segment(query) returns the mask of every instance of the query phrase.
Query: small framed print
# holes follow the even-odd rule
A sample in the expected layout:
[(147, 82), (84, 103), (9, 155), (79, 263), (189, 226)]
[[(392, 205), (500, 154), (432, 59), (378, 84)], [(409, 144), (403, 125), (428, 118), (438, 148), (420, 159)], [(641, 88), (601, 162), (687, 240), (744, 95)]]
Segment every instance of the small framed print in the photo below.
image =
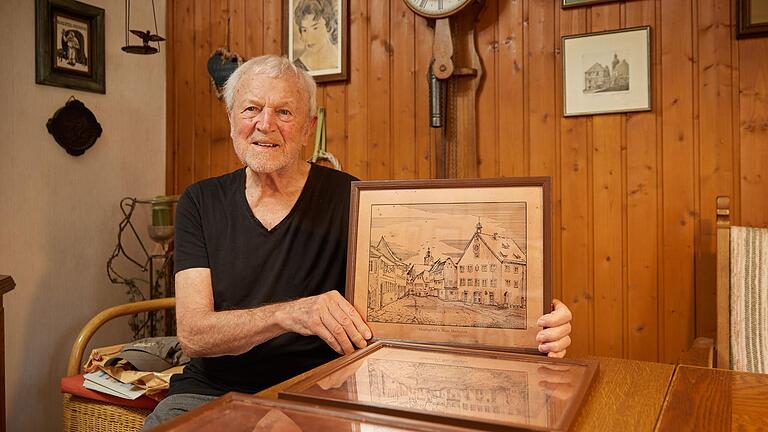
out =
[(365, 348), (320, 367), (308, 376), (278, 394), (280, 398), (383, 414), (481, 430), (501, 431), (512, 430), (562, 431), (568, 430), (592, 382), (598, 367), (595, 361), (557, 359), (513, 353), (385, 341), (379, 341)]
[(36, 7), (36, 83), (41, 84), (63, 87), (100, 93), (105, 93), (104, 24), (104, 9), (85, 4), (74, 0), (37, 0)]
[(737, 38), (744, 38), (768, 36), (768, 1), (764, 0), (737, 0), (737, 11), (738, 21)]
[(352, 183), (347, 279), (347, 298), (367, 322), (376, 339), (409, 341), (538, 353), (535, 337), (539, 329), (535, 323), (541, 315), (551, 311), (550, 262), (550, 181), (546, 176), (525, 178), (420, 180), (414, 181), (365, 181)]
[(572, 116), (641, 111), (651, 110), (651, 81), (650, 26), (579, 35), (567, 36), (562, 37), (563, 99), (564, 116)]
[(428, 432), (469, 432), (468, 429), (373, 413), (320, 406), (285, 400), (264, 399), (255, 396), (237, 393), (228, 394), (157, 427), (156, 432), (171, 431), (179, 432), (220, 431), (275, 431), (286, 432), (337, 431)]
[(284, 0), (283, 5), (283, 22), (288, 24), (283, 26), (283, 50), (286, 56), (296, 65), (310, 74), (318, 82), (342, 81), (347, 79), (348, 57), (348, 0)]
[(565, 8), (583, 6), (602, 3), (612, 2), (616, 2), (618, 0), (562, 0), (562, 7)]

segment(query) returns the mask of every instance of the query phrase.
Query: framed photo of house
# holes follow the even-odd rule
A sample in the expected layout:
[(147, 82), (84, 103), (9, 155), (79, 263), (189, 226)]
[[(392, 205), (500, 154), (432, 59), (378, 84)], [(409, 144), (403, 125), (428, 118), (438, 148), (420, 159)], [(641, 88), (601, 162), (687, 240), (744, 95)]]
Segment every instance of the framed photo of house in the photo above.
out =
[(105, 93), (104, 19), (104, 9), (73, 0), (36, 0), (36, 83), (101, 93)]
[(745, 38), (765, 36), (768, 35), (768, 1), (762, 0), (737, 0), (737, 11), (738, 21), (737, 38)]
[(537, 353), (537, 318), (551, 311), (550, 228), (550, 180), (547, 176), (493, 179), (457, 179), (402, 181), (364, 181), (352, 183), (347, 279), (347, 297), (371, 328), (374, 338), (381, 340), (402, 340)]
[(284, 0), (283, 5), (283, 39), (283, 50), (285, 55), (299, 67), (307, 71), (318, 82), (325, 82), (346, 80), (348, 75), (348, 0)]
[(280, 398), (415, 419), (480, 430), (512, 430), (567, 431), (587, 393), (598, 367), (596, 361), (560, 359), (503, 352), (387, 341), (379, 341), (363, 349), (322, 366), (278, 394)]
[(615, 2), (619, 0), (562, 0), (562, 8), (576, 7), (602, 3)]
[(572, 116), (641, 111), (651, 110), (651, 83), (650, 26), (562, 37), (563, 101), (564, 116)]

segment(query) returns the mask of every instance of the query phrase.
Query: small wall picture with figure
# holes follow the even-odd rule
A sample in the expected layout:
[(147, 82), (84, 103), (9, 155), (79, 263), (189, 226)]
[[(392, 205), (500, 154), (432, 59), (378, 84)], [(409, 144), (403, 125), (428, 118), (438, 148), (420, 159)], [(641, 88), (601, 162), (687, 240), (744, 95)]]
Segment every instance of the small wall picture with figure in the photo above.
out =
[(348, 0), (288, 0), (284, 3), (284, 27), (283, 42), (285, 55), (298, 67), (305, 70), (319, 82), (346, 80), (347, 74)]
[(83, 21), (59, 14), (54, 14), (56, 42), (55, 57), (55, 68), (75, 72), (86, 74), (90, 73), (89, 61), (90, 57), (89, 30), (87, 21)]

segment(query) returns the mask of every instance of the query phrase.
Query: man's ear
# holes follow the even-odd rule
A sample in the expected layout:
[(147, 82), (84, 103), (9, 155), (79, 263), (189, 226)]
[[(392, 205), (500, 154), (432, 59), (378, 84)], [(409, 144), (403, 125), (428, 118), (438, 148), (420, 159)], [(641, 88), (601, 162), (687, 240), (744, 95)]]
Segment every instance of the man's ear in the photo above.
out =
[(307, 134), (307, 140), (305, 140), (305, 145), (306, 147), (306, 142), (311, 138), (313, 133), (316, 133), (316, 130), (318, 118), (315, 114), (310, 120), (308, 125)]

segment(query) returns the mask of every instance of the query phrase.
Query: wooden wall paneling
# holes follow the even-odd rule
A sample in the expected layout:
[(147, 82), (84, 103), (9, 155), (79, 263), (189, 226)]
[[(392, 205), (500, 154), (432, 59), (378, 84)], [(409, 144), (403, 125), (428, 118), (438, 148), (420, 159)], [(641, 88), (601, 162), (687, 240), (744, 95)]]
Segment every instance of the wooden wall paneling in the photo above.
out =
[(264, 53), (264, 43), (268, 36), (266, 30), (268, 24), (265, 21), (271, 17), (265, 17), (265, 2), (260, 1), (256, 2), (251, 1), (244, 5), (245, 9), (244, 11), (245, 15), (243, 24), (245, 24), (244, 31), (246, 58), (256, 57)]
[(176, 4), (175, 17), (178, 31), (174, 37), (176, 70), (175, 71), (177, 109), (175, 122), (176, 134), (176, 189), (179, 193), (196, 180), (194, 169), (195, 155), (195, 132), (197, 119), (194, 114), (195, 102), (194, 74), (195, 48), (195, 41), (194, 0), (179, 0)]
[[(656, 111), (626, 114), (626, 168), (626, 250), (627, 280), (626, 290), (627, 302), (626, 314), (628, 327), (625, 344), (627, 357), (649, 361), (658, 361), (658, 240), (658, 186), (657, 177), (659, 172), (656, 133)], [(655, 26), (655, 0), (641, 0), (626, 3), (626, 27), (646, 25)], [(659, 55), (658, 32), (654, 26), (651, 31), (651, 88), (658, 86)], [(657, 110), (659, 92), (654, 90), (652, 94), (652, 109)]]
[(768, 227), (768, 144), (768, 84), (768, 38), (739, 40), (740, 81), (739, 93), (741, 160), (740, 202), (741, 214), (740, 224), (747, 226)]
[[(561, 163), (557, 174), (562, 184), (560, 201), (561, 225), (559, 229), (561, 233), (560, 241), (561, 259), (560, 270), (562, 301), (568, 305), (574, 316), (572, 323), (572, 345), (569, 351), (570, 355), (582, 356), (593, 352), (594, 304), (593, 288), (591, 280), (592, 256), (590, 242), (592, 227), (590, 216), (589, 155), (587, 136), (587, 116), (560, 118), (560, 129)], [(566, 35), (585, 33), (588, 8), (572, 8), (560, 11), (560, 35)]]
[[(557, 36), (555, 29), (555, 11), (560, 9), (559, 3), (547, 1), (529, 1), (528, 12), (529, 19), (528, 48), (528, 84), (529, 88), (528, 99), (530, 138), (529, 144), (530, 148), (529, 175), (535, 176), (539, 175), (552, 176), (555, 172), (555, 135), (556, 127), (555, 123), (561, 114), (555, 108), (555, 63), (554, 40)], [(557, 178), (553, 178), (553, 197), (559, 188)]]
[(369, 15), (377, 18), (369, 21), (369, 70), (368, 77), (368, 130), (367, 143), (368, 147), (369, 179), (390, 179), (392, 171), (390, 126), (391, 118), (391, 100), (390, 59), (393, 49), (390, 39), (389, 29), (390, 17), (390, 0), (368, 0)]
[(350, 77), (348, 83), (347, 123), (349, 148), (349, 160), (347, 172), (361, 179), (368, 179), (368, 154), (367, 135), (368, 99), (367, 88), (368, 66), (368, 1), (350, 1)]
[(211, 0), (195, 0), (194, 5), (194, 34), (195, 48), (193, 61), (194, 77), (194, 106), (193, 111), (195, 119), (194, 154), (194, 175), (195, 179), (211, 177), (210, 165), (211, 155), (211, 94), (206, 62), (211, 52)]
[(498, 2), (487, 2), (478, 19), (476, 26), (477, 53), (483, 69), (481, 79), (476, 98), (477, 150), (478, 167), (477, 174), (479, 178), (488, 178), (497, 177), (499, 172), (498, 141), (497, 130), (498, 116), (497, 95), (498, 81), (497, 64), (498, 40), (496, 32), (498, 17)]
[[(623, 251), (622, 234), (624, 230), (623, 218), (622, 145), (622, 126), (624, 119), (622, 114), (595, 115), (592, 120), (592, 162), (594, 221), (593, 243), (594, 285), (595, 302), (594, 306), (595, 320), (601, 324), (595, 327), (595, 341), (594, 352), (599, 355), (614, 357), (621, 357), (623, 353), (624, 318), (623, 285)], [(615, 30), (621, 27), (620, 3), (595, 6), (591, 8), (591, 31)]]
[(661, 83), (663, 118), (662, 144), (663, 154), (663, 218), (662, 281), (664, 292), (663, 306), (664, 316), (664, 341), (660, 361), (674, 362), (681, 352), (692, 342), (694, 333), (693, 316), (693, 281), (694, 211), (693, 72), (694, 54), (692, 48), (691, 0), (681, 0), (673, 2), (660, 2), (662, 53), (662, 72)]
[(527, 147), (525, 142), (524, 121), (524, 109), (523, 105), (525, 81), (525, 62), (523, 33), (523, 7), (524, 0), (513, 0), (506, 2), (501, 2), (498, 7), (498, 33), (499, 47), (497, 55), (497, 110), (499, 176), (522, 176), (526, 173), (527, 161)]
[(433, 30), (429, 26), (427, 20), (420, 17), (415, 17), (415, 66), (415, 92), (414, 99), (415, 121), (415, 149), (417, 161), (417, 178), (435, 178), (435, 166), (433, 158), (433, 153), (439, 134), (439, 130), (430, 127), (429, 106), (429, 91), (427, 83), (427, 74), (432, 55), (432, 46), (434, 38)]
[(698, 16), (696, 32), (698, 36), (698, 76), (699, 146), (699, 160), (700, 174), (698, 180), (700, 191), (697, 222), (696, 271), (695, 288), (696, 336), (714, 337), (716, 330), (715, 312), (716, 308), (715, 258), (716, 246), (715, 200), (718, 195), (732, 196), (733, 185), (732, 132), (731, 50), (730, 0), (703, 0), (698, 2)]
[(415, 85), (421, 83), (415, 75), (415, 18), (415, 14), (400, 0), (394, 0), (392, 4), (390, 28), (393, 49), (392, 58), (392, 114), (390, 127), (391, 131), (392, 163), (393, 178), (400, 179), (411, 179), (416, 178), (416, 165), (417, 153), (414, 148), (415, 142)]
[(348, 163), (348, 153), (346, 135), (346, 97), (347, 99), (346, 86), (342, 83), (327, 83), (325, 87), (326, 127), (327, 150), (337, 158), (341, 164), (343, 170), (346, 170)]
[[(230, 137), (230, 131), (224, 102), (219, 100), (215, 95), (209, 95), (211, 132), (210, 137), (210, 175), (215, 176), (227, 173), (230, 168), (230, 153), (234, 153)], [(229, 43), (227, 31), (227, 22), (230, 16), (229, 0), (211, 0), (210, 13), (210, 25), (211, 51), (209, 55), (215, 50), (222, 47), (226, 48)], [(210, 79), (207, 88), (211, 88)], [(230, 28), (229, 40), (232, 37)], [(207, 56), (205, 62), (207, 67)]]
[[(263, 52), (258, 54), (274, 54), (278, 55), (282, 54), (282, 25), (289, 25), (289, 23), (282, 24), (283, 7), (282, 0), (263, 0), (263, 6), (264, 25), (263, 40)], [(261, 3), (250, 0), (246, 0), (250, 3)], [(255, 56), (258, 53), (251, 53), (251, 56)]]
[[(248, 51), (248, 44), (246, 43), (245, 28), (247, 27), (246, 16), (246, 0), (229, 0), (230, 20), (230, 38), (231, 50), (241, 55), (245, 62), (254, 55)], [(227, 171), (232, 171), (244, 165), (239, 160), (234, 150), (228, 151), (229, 166)], [(229, 123), (227, 127), (229, 130)]]

